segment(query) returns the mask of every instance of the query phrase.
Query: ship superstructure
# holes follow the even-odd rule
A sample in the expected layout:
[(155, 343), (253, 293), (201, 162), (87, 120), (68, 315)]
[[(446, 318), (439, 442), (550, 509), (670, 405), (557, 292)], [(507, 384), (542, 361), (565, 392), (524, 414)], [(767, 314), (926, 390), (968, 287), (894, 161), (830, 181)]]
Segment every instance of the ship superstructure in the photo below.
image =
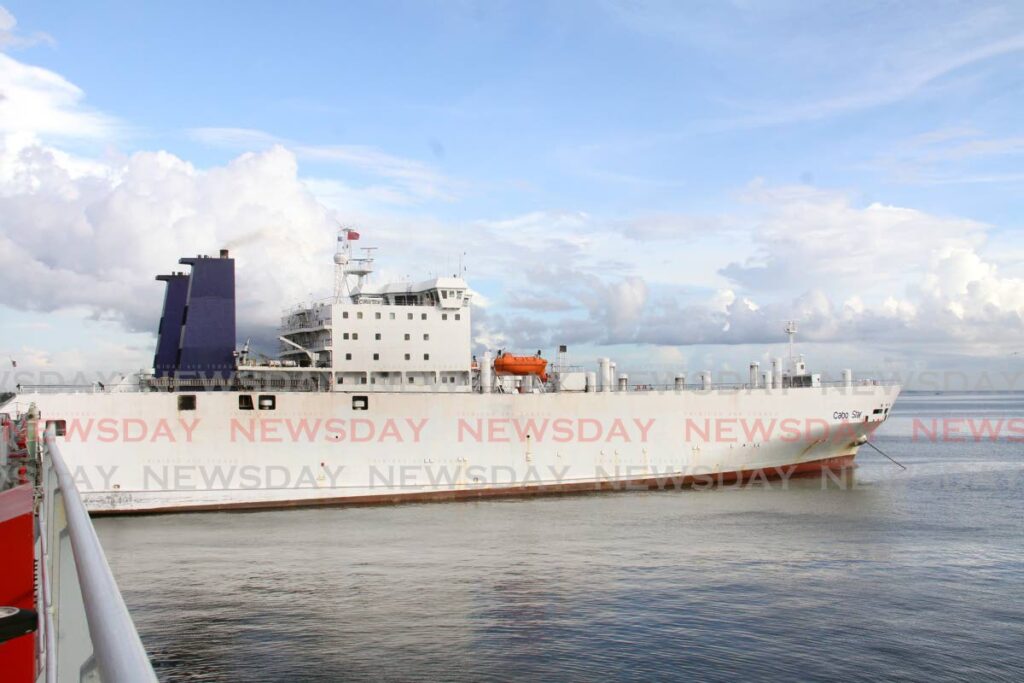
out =
[(607, 357), (587, 368), (568, 365), (564, 345), (551, 364), (539, 352), (521, 355), (490, 348), (474, 358), (471, 332), (472, 290), (459, 275), (385, 284), (373, 282), (374, 250), (353, 256), (359, 233), (343, 228), (338, 235), (333, 296), (291, 308), (282, 315), (276, 358), (235, 349), (234, 262), (228, 253), (180, 260), (192, 270), (158, 277), (167, 285), (153, 371), (106, 388), (80, 393), (33, 388), (17, 400), (33, 401), (62, 438), (67, 459), (87, 472), (81, 494), (87, 505), (97, 513), (374, 502), (595, 490), (628, 486), (687, 486), (708, 477), (724, 481), (759, 476), (771, 478), (851, 466), (859, 447), (886, 418), (900, 388), (872, 380), (854, 380), (850, 370), (831, 383), (810, 370), (792, 346), (797, 324), (789, 322), (790, 358), (775, 357), (763, 371), (755, 361), (745, 383), (720, 385), (705, 370), (688, 382), (683, 371), (664, 384), (636, 384)]
[[(318, 387), (335, 391), (388, 391), (398, 387), (405, 391), (430, 391), (440, 386), (450, 391), (470, 391), (472, 386), (471, 367), (471, 291), (461, 277), (439, 277), (419, 282), (403, 282), (375, 285), (368, 282), (373, 266), (373, 257), (351, 258), (354, 230), (342, 230), (338, 237), (338, 249), (335, 255), (335, 294), (330, 301), (299, 305), (284, 314), (280, 330), (280, 367), (303, 368), (303, 373), (316, 377)], [(260, 364), (246, 363), (239, 368), (257, 372)]]

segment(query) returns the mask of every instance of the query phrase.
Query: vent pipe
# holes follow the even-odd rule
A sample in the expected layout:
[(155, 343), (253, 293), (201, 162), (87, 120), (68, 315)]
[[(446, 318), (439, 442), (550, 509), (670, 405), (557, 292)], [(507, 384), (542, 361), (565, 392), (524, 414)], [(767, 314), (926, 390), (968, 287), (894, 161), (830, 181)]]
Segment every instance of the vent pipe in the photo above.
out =
[(480, 376), (481, 392), (487, 394), (491, 393), (493, 389), (492, 368), (492, 359), (490, 351), (484, 351), (482, 363), (480, 366)]
[(599, 390), (603, 392), (611, 391), (611, 363), (610, 359), (606, 357), (599, 358)]

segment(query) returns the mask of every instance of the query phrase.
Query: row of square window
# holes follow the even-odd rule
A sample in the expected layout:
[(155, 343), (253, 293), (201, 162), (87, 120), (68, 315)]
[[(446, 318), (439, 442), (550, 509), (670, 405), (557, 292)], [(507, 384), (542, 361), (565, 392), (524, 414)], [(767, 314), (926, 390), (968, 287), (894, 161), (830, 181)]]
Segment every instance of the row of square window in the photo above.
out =
[[(258, 400), (255, 404), (259, 410), (276, 410), (276, 395), (259, 395)], [(196, 395), (179, 395), (177, 399), (178, 410), (196, 410)], [(238, 395), (238, 410), (254, 410), (254, 404), (253, 395)], [(365, 396), (352, 396), (352, 410), (367, 410), (369, 406), (369, 399)], [(58, 436), (64, 435), (66, 428), (66, 420), (47, 421), (47, 428), (53, 422), (57, 423)]]
[[(380, 353), (372, 353), (372, 359), (376, 361), (380, 359)], [(427, 361), (430, 360), (430, 353), (423, 353), (423, 360)], [(345, 360), (352, 360), (352, 353), (345, 353)], [(404, 360), (408, 361), (411, 360), (411, 354), (407, 353), (404, 356)]]
[[(358, 340), (358, 333), (347, 333), (343, 333), (343, 340)], [(411, 340), (411, 335), (408, 333), (404, 333), (404, 340), (408, 341)], [(375, 333), (375, 340), (381, 341), (382, 337), (381, 333)], [(429, 334), (423, 334), (423, 341), (429, 341)]]
[[(255, 403), (252, 395), (243, 394), (238, 396), (238, 408), (241, 410), (253, 410), (255, 405), (260, 410), (276, 410), (276, 395), (259, 395), (258, 399)], [(196, 410), (196, 395), (179, 395), (177, 398), (177, 406), (179, 411), (187, 411)]]
[[(441, 383), (456, 383), (456, 377), (440, 377)], [(407, 383), (412, 384), (416, 384), (414, 375), (407, 377)], [(338, 384), (345, 384), (345, 378), (340, 376), (336, 379)], [(359, 378), (359, 384), (367, 384), (367, 378), (363, 376)], [(370, 381), (371, 384), (376, 384), (378, 379), (374, 376)], [(387, 379), (386, 375), (385, 377), (381, 379)]]
[[(349, 312), (345, 311), (341, 313), (343, 319), (349, 319)], [(389, 319), (393, 320), (397, 318), (395, 312), (389, 312)], [(363, 319), (363, 312), (356, 312), (356, 319)], [(415, 315), (411, 312), (407, 314), (407, 320), (413, 320)], [(375, 312), (375, 319), (381, 320), (382, 314), (379, 312)], [(461, 314), (457, 313), (453, 315), (455, 320), (461, 320)], [(421, 320), (427, 320), (427, 313), (421, 313)], [(448, 320), (448, 313), (442, 313), (442, 320)]]

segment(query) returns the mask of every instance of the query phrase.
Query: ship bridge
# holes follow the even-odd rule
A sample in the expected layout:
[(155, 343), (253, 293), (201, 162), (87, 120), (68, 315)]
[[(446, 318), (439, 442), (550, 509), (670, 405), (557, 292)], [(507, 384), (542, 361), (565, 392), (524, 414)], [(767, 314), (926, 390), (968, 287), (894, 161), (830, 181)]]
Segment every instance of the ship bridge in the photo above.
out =
[(350, 255), (353, 230), (343, 230), (334, 260), (336, 265), (335, 296), (329, 300), (300, 305), (285, 312), (279, 332), (279, 360), (268, 365), (276, 370), (292, 368), (317, 375), (320, 390), (346, 391), (401, 390), (408, 391), (444, 389), (459, 392), (472, 390), (471, 317), (471, 292), (465, 280), (458, 276), (438, 277), (416, 282), (408, 281), (381, 283), (367, 282), (372, 270), (372, 258), (353, 259)]
[(467, 283), (460, 277), (440, 277), (416, 283), (406, 282), (389, 283), (378, 286), (370, 284), (365, 285), (357, 292), (352, 295), (352, 302), (359, 303), (392, 305), (433, 306), (446, 309), (455, 309), (469, 306), (471, 296)]

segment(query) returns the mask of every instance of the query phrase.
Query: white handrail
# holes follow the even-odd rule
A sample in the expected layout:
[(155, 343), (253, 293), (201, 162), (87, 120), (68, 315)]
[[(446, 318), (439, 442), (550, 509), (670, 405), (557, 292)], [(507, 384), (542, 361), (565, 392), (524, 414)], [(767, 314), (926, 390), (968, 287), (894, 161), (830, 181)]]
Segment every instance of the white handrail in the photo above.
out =
[(109, 567), (104, 553), (72, 477), (59, 451), (52, 426), (45, 434), (45, 443), (63, 500), (67, 525), (95, 659), (102, 681), (116, 683), (156, 682), (157, 678)]
[[(37, 517), (39, 528), (40, 549), (42, 560), (39, 564), (40, 580), (41, 585), (40, 598), (41, 608), (40, 615), (43, 634), (44, 666), (46, 683), (57, 683), (56, 634), (54, 623), (54, 609), (52, 595), (52, 585), (49, 567), (49, 531), (46, 521), (48, 514), (41, 510)], [(44, 501), (41, 505), (48, 508), (48, 503)]]

